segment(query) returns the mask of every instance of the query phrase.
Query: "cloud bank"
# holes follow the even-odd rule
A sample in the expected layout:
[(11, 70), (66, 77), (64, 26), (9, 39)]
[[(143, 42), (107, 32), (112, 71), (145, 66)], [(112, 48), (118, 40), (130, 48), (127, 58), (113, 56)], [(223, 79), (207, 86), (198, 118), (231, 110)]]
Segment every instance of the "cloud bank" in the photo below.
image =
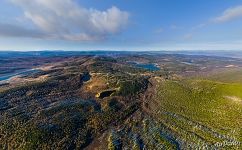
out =
[(93, 9), (89, 9), (82, 7), (76, 3), (72, 0), (10, 0), (12, 4), (13, 4), (19, 7), (23, 10), (23, 16), (26, 20), (34, 25), (35, 29), (29, 29), (23, 26), (9, 25), (3, 24), (5, 23), (0, 23), (0, 35), (4, 36), (21, 37), (43, 38), (60, 39), (76, 41), (92, 41), (105, 39), (109, 36), (121, 32), (126, 26), (128, 22), (129, 18), (129, 13), (125, 11), (122, 11), (118, 8), (114, 6), (104, 11)]
[(21, 26), (20, 26), (9, 24), (0, 23), (0, 35), (4, 37), (25, 37), (40, 38), (44, 38), (47, 36), (41, 32), (37, 30), (28, 29), (24, 28)]

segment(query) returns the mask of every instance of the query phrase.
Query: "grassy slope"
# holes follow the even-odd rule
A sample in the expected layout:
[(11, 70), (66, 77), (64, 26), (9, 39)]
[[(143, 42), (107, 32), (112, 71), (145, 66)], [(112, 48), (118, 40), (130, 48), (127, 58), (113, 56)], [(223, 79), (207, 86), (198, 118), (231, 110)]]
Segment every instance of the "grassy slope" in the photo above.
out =
[(159, 112), (160, 121), (170, 127), (181, 139), (185, 139), (193, 144), (198, 145), (202, 143), (209, 145), (213, 145), (217, 142), (220, 142), (232, 140), (242, 142), (241, 128), (242, 122), (242, 102), (236, 102), (226, 98), (223, 96), (234, 96), (242, 99), (242, 84), (233, 84), (217, 82), (206, 80), (188, 80), (179, 82), (173, 81), (165, 81), (159, 85), (157, 94), (156, 98), (158, 105), (154, 106), (154, 108), (159, 109), (153, 112)]

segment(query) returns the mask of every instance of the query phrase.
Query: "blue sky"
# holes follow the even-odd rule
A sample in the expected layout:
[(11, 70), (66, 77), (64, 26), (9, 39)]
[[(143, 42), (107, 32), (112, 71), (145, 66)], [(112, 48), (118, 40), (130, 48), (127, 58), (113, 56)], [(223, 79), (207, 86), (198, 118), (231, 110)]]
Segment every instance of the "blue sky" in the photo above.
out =
[(57, 0), (0, 0), (0, 50), (242, 50), (242, 0), (153, 0), (151, 1), (145, 0)]

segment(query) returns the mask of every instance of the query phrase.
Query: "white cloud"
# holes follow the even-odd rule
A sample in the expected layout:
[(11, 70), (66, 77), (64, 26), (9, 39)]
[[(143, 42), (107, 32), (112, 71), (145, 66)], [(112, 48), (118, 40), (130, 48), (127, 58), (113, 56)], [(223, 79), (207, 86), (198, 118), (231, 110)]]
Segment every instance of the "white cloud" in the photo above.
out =
[(175, 24), (173, 24), (169, 27), (171, 28), (169, 29), (176, 30), (181, 28)]
[(70, 40), (86, 41), (99, 40), (104, 39), (110, 35), (116, 34), (121, 31), (127, 25), (129, 18), (129, 13), (125, 11), (122, 11), (118, 8), (114, 6), (104, 11), (93, 9), (88, 9), (80, 6), (72, 0), (11, 0), (11, 1), (13, 4), (18, 6), (24, 11), (24, 16), (34, 24), (38, 30), (46, 34), (46, 37), (51, 38)]
[(225, 22), (236, 19), (241, 18), (242, 18), (242, 5), (240, 5), (235, 7), (229, 8), (228, 9), (224, 11), (222, 15), (217, 17), (212, 20), (215, 22)]
[(156, 30), (155, 29), (155, 33), (159, 34), (163, 32), (165, 30), (161, 27), (159, 28)]
[(203, 28), (207, 26), (209, 24), (207, 23), (202, 23), (200, 24), (199, 24), (191, 28), (191, 30), (195, 30)]
[(193, 34), (191, 33), (187, 33), (189, 34), (185, 34), (184, 37), (185, 40), (189, 40), (193, 38)]

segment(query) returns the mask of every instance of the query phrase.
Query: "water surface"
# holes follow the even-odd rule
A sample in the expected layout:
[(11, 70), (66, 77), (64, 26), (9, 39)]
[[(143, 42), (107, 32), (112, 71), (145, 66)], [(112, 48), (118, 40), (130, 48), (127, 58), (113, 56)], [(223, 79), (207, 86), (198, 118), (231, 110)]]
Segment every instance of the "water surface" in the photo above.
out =
[(161, 69), (154, 64), (137, 64), (134, 66), (136, 66), (140, 68), (146, 69), (152, 71), (157, 71)]
[(12, 73), (0, 76), (0, 81), (3, 81), (8, 80), (13, 77), (18, 76), (24, 76), (35, 73), (41, 71), (37, 69), (29, 69), (27, 70), (20, 70), (17, 72)]

